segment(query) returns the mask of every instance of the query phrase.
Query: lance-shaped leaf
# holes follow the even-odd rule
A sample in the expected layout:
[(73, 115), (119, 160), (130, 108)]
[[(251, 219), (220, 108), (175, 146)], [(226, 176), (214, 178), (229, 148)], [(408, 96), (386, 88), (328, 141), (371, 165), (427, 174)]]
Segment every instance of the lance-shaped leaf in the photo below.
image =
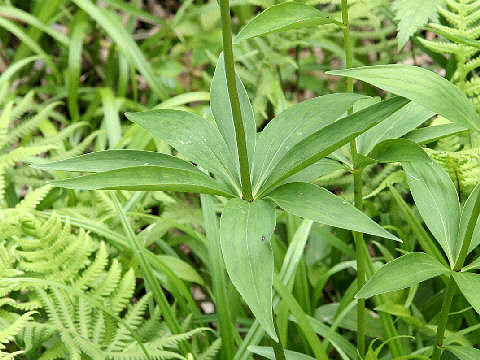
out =
[(298, 216), (331, 226), (342, 228), (400, 241), (399, 239), (381, 227), (362, 212), (357, 209), (350, 203), (342, 199), (325, 189), (312, 184), (302, 183), (290, 183), (281, 186), (266, 196), (279, 206), (288, 212)]
[(457, 246), (457, 238), (460, 216), (460, 209), (458, 197), (455, 187), (450, 177), (440, 165), (433, 161), (427, 162), (421, 161), (403, 162), (402, 165), (407, 175), (407, 180), (416, 205), (425, 223), (441, 246), (445, 252), (450, 263), (453, 267), (454, 261), (454, 257)]
[(233, 188), (239, 188), (239, 184), (235, 175), (236, 171), (235, 167), (232, 163), (229, 154), (228, 148), (217, 128), (207, 120), (197, 115), (182, 111), (162, 109), (136, 113), (127, 113), (125, 114), (128, 119), (136, 123), (155, 136), (165, 141), (189, 159), (207, 170), (209, 170)]
[(270, 239), (275, 227), (275, 208), (270, 202), (263, 200), (257, 200), (253, 202), (247, 202), (240, 199), (232, 199), (227, 202), (222, 214), (220, 228), (220, 239), (223, 256), (226, 268), (231, 280), (257, 319), (268, 335), (277, 341), (272, 315), (272, 290), (274, 265)]
[(200, 172), (181, 169), (156, 166), (136, 166), (96, 173), (69, 179), (51, 181), (53, 185), (72, 189), (91, 190), (114, 190), (155, 191), (157, 190), (214, 194), (230, 197), (235, 196), (213, 179), (205, 175)]
[(458, 359), (463, 360), (475, 360), (480, 359), (480, 350), (472, 347), (462, 346), (446, 346), (447, 350), (454, 354)]
[(376, 145), (372, 151), (368, 155), (369, 158), (373, 159), (377, 162), (385, 163), (398, 162), (407, 162), (411, 161), (424, 162), (431, 162), (431, 160), (422, 148), (417, 144), (409, 140), (403, 139), (393, 139), (391, 140), (386, 140)]
[(464, 93), (449, 81), (434, 72), (419, 67), (404, 65), (398, 65), (382, 65), (362, 67), (342, 70), (330, 71), (329, 74), (340, 75), (350, 77), (364, 81), (382, 89), (407, 98), (442, 116), (459, 125), (478, 131), (480, 131), (480, 120), (475, 109)]
[(129, 167), (146, 166), (150, 165), (171, 168), (183, 169), (200, 173), (202, 172), (190, 163), (170, 155), (155, 152), (132, 150), (125, 150), (110, 150), (95, 152), (59, 161), (43, 164), (33, 166), (45, 170), (59, 170), (89, 172), (101, 172)]
[(357, 138), (357, 144), (358, 152), (362, 154), (368, 154), (374, 147), (377, 144), (384, 140), (391, 139), (395, 139), (401, 137), (432, 117), (435, 113), (414, 102), (411, 102), (399, 110), (377, 125), (366, 131)]
[(450, 123), (449, 124), (445, 124), (433, 126), (429, 126), (413, 130), (404, 136), (404, 138), (415, 142), (419, 144), (427, 144), (436, 141), (440, 139), (451, 135), (455, 135), (469, 130), (466, 127), (458, 125), (459, 124)]
[(475, 310), (476, 312), (480, 314), (480, 293), (478, 289), (480, 289), (480, 274), (476, 274), (468, 272), (452, 272), (455, 281), (465, 298)]
[(262, 187), (260, 193), (266, 193), (273, 188), (284, 179), (289, 177), (331, 153), (373, 126), (377, 124), (408, 103), (407, 99), (396, 97), (394, 98), (380, 102), (351, 115), (338, 120), (307, 137), (291, 148), (289, 150), (277, 164)]
[(237, 43), (250, 38), (267, 34), (289, 30), (315, 26), (333, 23), (342, 24), (335, 20), (330, 18), (329, 14), (323, 12), (311, 6), (293, 1), (295, 2), (287, 2), (269, 7), (250, 21), (236, 36), (234, 41)]
[(356, 296), (358, 298), (367, 298), (384, 293), (410, 287), (421, 282), (434, 277), (448, 273), (450, 270), (428, 254), (420, 253), (410, 253), (402, 256), (386, 264), (378, 270), (374, 274)]
[[(211, 98), (210, 102), (213, 115), (218, 128), (226, 143), (230, 151), (232, 163), (236, 165), (236, 171), (237, 180), (240, 181), (239, 170), (238, 151), (236, 141), (235, 129), (228, 92), (223, 53), (221, 54), (216, 67), (210, 90)], [(246, 91), (243, 84), (237, 75), (236, 80), (237, 91), (239, 96), (240, 106), (246, 139), (248, 157), (251, 166), (255, 149), (256, 131), (256, 125), (253, 110)]]
[(273, 169), (291, 148), (307, 137), (313, 134), (328, 125), (332, 123), (345, 113), (356, 101), (366, 97), (358, 94), (338, 93), (340, 94), (331, 94), (304, 101), (289, 108), (281, 113), (268, 123), (258, 137), (255, 153), (253, 172), (253, 180), (254, 190), (258, 190), (264, 181), (270, 174)]

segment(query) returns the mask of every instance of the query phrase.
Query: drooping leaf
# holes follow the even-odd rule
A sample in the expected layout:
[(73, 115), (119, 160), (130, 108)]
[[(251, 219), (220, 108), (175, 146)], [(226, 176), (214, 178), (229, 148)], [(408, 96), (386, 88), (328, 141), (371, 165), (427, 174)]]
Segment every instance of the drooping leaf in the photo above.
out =
[(444, 4), (446, 0), (430, 0), (426, 1), (410, 0), (395, 0), (392, 6), (395, 13), (395, 18), (399, 21), (398, 26), (399, 30), (397, 36), (399, 49), (403, 48), (411, 36), (418, 30), (427, 23), (429, 19), (437, 19), (438, 16), (437, 11), (438, 7)]
[(95, 152), (64, 160), (43, 164), (33, 166), (44, 170), (59, 170), (89, 172), (101, 172), (129, 167), (146, 166), (159, 166), (169, 168), (174, 168), (187, 170), (202, 173), (196, 167), (189, 163), (171, 155), (146, 151), (130, 150), (120, 150), (110, 150)]
[(399, 138), (412, 130), (436, 114), (428, 110), (414, 102), (411, 102), (399, 110), (377, 125), (366, 131), (357, 138), (357, 146), (358, 152), (365, 155), (369, 153), (374, 147), (377, 144), (384, 140)]
[(136, 123), (155, 136), (165, 141), (184, 155), (190, 160), (202, 167), (212, 172), (226, 183), (239, 188), (239, 182), (235, 168), (231, 162), (227, 145), (216, 127), (207, 120), (197, 115), (182, 111), (163, 109), (149, 111), (136, 113), (127, 113), (125, 114), (128, 119)]
[(480, 293), (478, 290), (480, 287), (480, 274), (476, 274), (468, 272), (452, 272), (453, 277), (461, 292), (464, 296), (466, 300), (470, 303), (477, 313), (480, 313)]
[(336, 121), (305, 138), (295, 145), (291, 147), (273, 169), (261, 189), (260, 193), (267, 193), (283, 180), (316, 162), (342, 146), (366, 130), (377, 124), (408, 103), (407, 99), (396, 97), (379, 103)]
[[(213, 115), (218, 128), (224, 139), (230, 151), (232, 157), (232, 161), (235, 165), (239, 174), (238, 150), (236, 142), (235, 129), (230, 102), (227, 84), (223, 53), (219, 58), (210, 89), (211, 97), (210, 103)], [(247, 150), (250, 166), (253, 161), (253, 157), (255, 149), (256, 131), (256, 125), (253, 110), (249, 100), (248, 95), (243, 84), (238, 76), (236, 76), (237, 93), (238, 92), (247, 145)]]
[(478, 131), (480, 131), (480, 121), (476, 111), (472, 104), (467, 98), (464, 93), (448, 80), (433, 72), (419, 67), (413, 66), (395, 64), (393, 65), (385, 65), (369, 66), (328, 72), (329, 74), (340, 75), (354, 78), (371, 84), (375, 86), (398, 95), (402, 96), (411, 100), (459, 125)]
[(462, 346), (446, 346), (447, 350), (454, 354), (457, 357), (461, 360), (475, 360), (480, 359), (480, 350), (472, 347)]
[(155, 191), (157, 190), (214, 194), (230, 197), (235, 196), (213, 179), (199, 172), (182, 169), (162, 167), (158, 166), (137, 166), (120, 169), (111, 170), (63, 180), (57, 180), (50, 182), (55, 186), (73, 189), (90, 190), (130, 190)]
[(457, 246), (457, 239), (460, 216), (460, 209), (458, 197), (455, 187), (450, 177), (440, 165), (433, 161), (428, 162), (418, 161), (413, 162), (404, 162), (402, 165), (407, 175), (407, 181), (416, 205), (425, 223), (445, 252), (450, 263), (453, 267), (455, 253)]
[(399, 241), (399, 239), (388, 232), (351, 204), (335, 195), (325, 189), (312, 184), (302, 183), (291, 183), (280, 186), (266, 196), (273, 201), (279, 206), (285, 210), (295, 215), (324, 224), (337, 227), (369, 234)]
[(315, 26), (326, 24), (335, 23), (340, 24), (327, 14), (311, 6), (294, 1), (283, 3), (269, 7), (250, 21), (244, 28), (243, 27), (233, 41), (237, 43), (250, 38), (267, 34), (289, 30)]
[(449, 272), (450, 270), (432, 257), (424, 253), (409, 253), (398, 258), (388, 263), (378, 270), (368, 281), (355, 297), (360, 298), (367, 298), (384, 293), (401, 289), (406, 288), (426, 280)]
[(271, 120), (259, 135), (256, 147), (253, 171), (253, 181), (254, 191), (259, 189), (262, 184), (274, 168), (286, 153), (294, 146), (310, 135), (331, 124), (346, 112), (357, 100), (365, 98), (365, 96), (353, 94), (340, 94), (331, 94), (304, 101), (287, 109)]
[(232, 199), (227, 202), (222, 214), (220, 226), (220, 240), (224, 260), (227, 271), (231, 280), (261, 325), (270, 337), (278, 341), (273, 324), (272, 311), (273, 256), (270, 244), (270, 239), (275, 227), (275, 208), (269, 201), (259, 200), (250, 203), (240, 199)]

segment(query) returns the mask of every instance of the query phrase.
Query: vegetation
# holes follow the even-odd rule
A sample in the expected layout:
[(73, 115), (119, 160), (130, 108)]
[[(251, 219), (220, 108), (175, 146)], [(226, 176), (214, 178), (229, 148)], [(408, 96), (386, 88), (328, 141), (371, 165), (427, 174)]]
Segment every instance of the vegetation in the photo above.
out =
[(60, 0), (44, 1), (0, 0), (0, 329), (0, 359), (138, 359), (237, 360), (258, 359), (297, 360), (480, 359), (480, 249), (479, 95), (480, 0), (318, 0), (306, 1), (240, 0), (178, 1)]

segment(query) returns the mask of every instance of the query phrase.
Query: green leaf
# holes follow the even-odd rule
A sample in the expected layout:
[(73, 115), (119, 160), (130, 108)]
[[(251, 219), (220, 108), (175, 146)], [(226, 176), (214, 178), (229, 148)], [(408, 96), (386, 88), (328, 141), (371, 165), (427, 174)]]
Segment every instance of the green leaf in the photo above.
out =
[(450, 263), (453, 266), (457, 245), (457, 239), (460, 217), (460, 209), (458, 197), (455, 187), (450, 177), (440, 165), (433, 161), (428, 162), (418, 161), (413, 162), (404, 162), (402, 165), (407, 175), (407, 181), (416, 205), (425, 223), (445, 252)]
[(440, 139), (451, 135), (455, 135), (469, 130), (463, 126), (458, 125), (453, 123), (448, 123), (450, 124), (445, 124), (433, 126), (429, 126), (413, 130), (404, 136), (404, 138), (415, 142), (419, 144), (427, 144), (436, 141)]
[(81, 8), (102, 27), (115, 43), (122, 52), (133, 64), (145, 78), (149, 85), (159, 98), (163, 100), (168, 97), (168, 93), (164, 86), (160, 81), (142, 52), (120, 21), (112, 12), (98, 6), (88, 0), (73, 0), (75, 4)]
[(102, 172), (130, 167), (147, 166), (157, 166), (169, 168), (183, 169), (204, 174), (190, 163), (170, 155), (146, 151), (130, 150), (121, 150), (110, 150), (95, 152), (55, 162), (45, 164), (41, 164), (32, 166), (43, 170), (59, 170), (89, 172)]
[(331, 19), (329, 15), (311, 6), (294, 1), (272, 6), (268, 8), (254, 18), (243, 28), (240, 31), (234, 40), (235, 44), (253, 37), (294, 29), (316, 26), (326, 24), (336, 23), (342, 25), (338, 21)]
[(159, 190), (168, 191), (191, 192), (222, 195), (222, 196), (233, 197), (233, 194), (230, 193), (213, 179), (201, 173), (188, 170), (155, 166), (139, 166), (113, 170), (62, 180), (56, 180), (51, 182), (54, 186), (83, 190), (132, 190), (155, 191)]
[[(254, 353), (263, 357), (265, 357), (272, 360), (275, 360), (275, 355), (273, 350), (271, 347), (259, 346), (251, 346), (247, 349)], [(309, 356), (304, 354), (288, 350), (285, 350), (285, 356), (287, 360), (315, 360), (315, 358)]]
[(395, 19), (399, 20), (398, 27), (398, 32), (397, 36), (399, 49), (403, 48), (411, 36), (418, 30), (427, 23), (429, 19), (437, 19), (437, 8), (445, 3), (445, 0), (430, 0), (426, 1), (410, 0), (395, 0), (392, 7), (396, 14)]
[(478, 313), (480, 313), (480, 291), (479, 293), (480, 285), (480, 275), (472, 273), (466, 272), (452, 272), (454, 279), (465, 298), (475, 310)]
[(431, 162), (431, 160), (419, 145), (409, 140), (401, 139), (395, 139), (391, 140), (386, 140), (376, 145), (372, 151), (367, 155), (371, 158), (376, 160), (376, 162), (388, 163), (395, 162), (406, 162), (410, 161), (425, 162)]
[(258, 136), (255, 152), (255, 156), (253, 170), (253, 180), (254, 192), (259, 189), (274, 168), (290, 149), (304, 139), (331, 124), (346, 112), (357, 100), (365, 98), (365, 96), (353, 94), (345, 94), (337, 93), (318, 97), (304, 101), (287, 109), (271, 120)]
[(350, 77), (369, 83), (375, 86), (398, 95), (405, 97), (411, 100), (459, 125), (478, 131), (480, 131), (480, 122), (475, 108), (462, 91), (446, 79), (431, 71), (419, 67), (394, 64), (396, 65), (385, 65), (369, 66), (350, 69), (331, 71), (327, 74), (340, 75)]
[(462, 346), (446, 346), (447, 350), (454, 354), (457, 357), (461, 360), (476, 360), (480, 359), (480, 350), (472, 347)]
[(176, 276), (183, 280), (196, 283), (201, 285), (205, 284), (203, 280), (196, 270), (187, 262), (182, 260), (176, 256), (166, 255), (156, 255), (157, 259), (158, 258), (174, 272)]
[(369, 298), (376, 295), (409, 287), (426, 280), (449, 272), (448, 268), (444, 266), (432, 257), (424, 253), (409, 253), (398, 258), (388, 263), (375, 272), (374, 274), (356, 296), (358, 298)]
[(397, 97), (375, 104), (351, 115), (336, 121), (331, 124), (324, 127), (291, 147), (287, 145), (288, 151), (274, 168), (262, 187), (260, 193), (262, 194), (266, 193), (273, 188), (284, 179), (289, 177), (331, 153), (373, 126), (377, 124), (386, 118), (406, 104), (408, 100), (398, 97)]
[(222, 214), (220, 226), (220, 241), (225, 265), (230, 278), (258, 321), (271, 338), (278, 342), (273, 323), (272, 310), (273, 256), (270, 243), (270, 239), (275, 227), (275, 209), (269, 201), (259, 200), (250, 203), (239, 199), (232, 199), (227, 202)]
[(136, 123), (153, 135), (165, 141), (184, 155), (190, 160), (221, 178), (224, 182), (233, 188), (240, 189), (239, 183), (235, 168), (232, 164), (227, 145), (216, 127), (206, 119), (194, 114), (182, 111), (163, 109), (136, 113), (125, 113), (126, 117), (131, 121)]
[[(474, 189), (466, 201), (462, 209), (459, 228), (458, 238), (458, 242), (456, 250), (456, 254), (455, 259), (457, 259), (459, 255), (462, 243), (460, 242), (464, 240), (466, 231), (467, 231), (468, 223), (472, 215), (472, 212), (474, 207), (475, 201), (479, 195), (480, 189), (480, 183)], [(478, 246), (480, 242), (480, 221), (477, 220), (472, 237), (472, 240), (469, 249), (469, 253)]]
[[(235, 129), (228, 92), (223, 53), (219, 58), (212, 82), (210, 91), (211, 95), (211, 109), (218, 128), (230, 151), (232, 162), (236, 165), (238, 179), (239, 177), (239, 168), (238, 151), (236, 141)], [(253, 110), (249, 100), (248, 95), (243, 84), (238, 76), (236, 76), (236, 82), (245, 134), (246, 136), (247, 150), (250, 166), (252, 164), (255, 147), (256, 133), (256, 125)]]
[(361, 232), (394, 240), (401, 241), (377, 224), (347, 201), (343, 200), (325, 189), (312, 184), (302, 183), (290, 183), (281, 186), (266, 196), (286, 211), (298, 216), (324, 224), (350, 230)]
[(368, 154), (374, 147), (377, 144), (384, 140), (398, 138), (409, 132), (435, 115), (432, 111), (428, 110), (421, 106), (413, 102), (411, 102), (399, 110), (377, 125), (366, 131), (357, 138), (357, 144), (358, 152), (362, 154)]

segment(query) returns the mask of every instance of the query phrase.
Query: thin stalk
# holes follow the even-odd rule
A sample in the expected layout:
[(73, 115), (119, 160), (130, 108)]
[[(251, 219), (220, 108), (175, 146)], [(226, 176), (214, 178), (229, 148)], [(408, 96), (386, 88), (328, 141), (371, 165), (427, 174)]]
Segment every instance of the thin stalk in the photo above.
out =
[[(455, 283), (452, 275), (450, 276), (441, 309), (439, 323), (437, 327), (436, 339), (432, 356), (432, 360), (439, 360), (442, 353), (443, 347), (444, 334), (445, 332), (451, 305), (455, 289)], [(473, 234), (480, 212), (480, 192), (476, 199), (463, 241), (460, 253), (454, 265), (454, 271), (460, 271), (464, 264), (472, 240)]]
[(278, 340), (278, 342), (275, 342), (272, 338), (271, 340), (271, 344), (273, 348), (276, 360), (286, 360), (286, 358), (283, 346), (280, 339), (280, 334), (279, 332), (275, 314), (274, 315), (273, 308), (272, 309), (272, 313), (274, 326), (275, 330)]
[[(177, 334), (181, 333), (181, 328), (174, 314), (171, 309), (169, 304), (158, 282), (155, 278), (154, 274), (146, 255), (145, 248), (139, 243), (137, 238), (116, 195), (112, 190), (111, 197), (115, 206), (128, 240), (130, 249), (133, 251), (138, 261), (146, 282), (147, 287), (152, 291), (154, 299), (155, 299), (169, 328), (172, 332)], [(180, 349), (184, 354), (191, 353), (190, 343), (183, 341), (178, 344)]]
[[(359, 291), (365, 285), (366, 281), (366, 261), (364, 252), (362, 250), (364, 243), (363, 234), (358, 232), (353, 232), (356, 250), (357, 270), (357, 282)], [(363, 206), (362, 183), (362, 169), (357, 169), (356, 162), (357, 153), (356, 138), (350, 142), (350, 146), (354, 171), (353, 175), (354, 179), (354, 204), (357, 209), (362, 210)], [(348, 11), (348, 4), (347, 0), (342, 0), (341, 4), (342, 12), (342, 21), (344, 25), (343, 29), (345, 54), (346, 60), (346, 68), (351, 68), (353, 64), (352, 44), (350, 34), (350, 29)], [(358, 319), (357, 324), (357, 346), (360, 356), (364, 356), (366, 347), (365, 343), (366, 325), (366, 314), (365, 299), (358, 299), (357, 308), (357, 315)], [(347, 76), (347, 92), (353, 93), (353, 79)], [(353, 108), (350, 108), (348, 112), (349, 114), (353, 113)]]
[(232, 44), (232, 36), (229, 0), (220, 0), (221, 19), (222, 25), (223, 47), (227, 85), (231, 107), (234, 124), (240, 169), (241, 182), (243, 199), (249, 201), (253, 201), (248, 157), (245, 132), (244, 128), (236, 82)]

